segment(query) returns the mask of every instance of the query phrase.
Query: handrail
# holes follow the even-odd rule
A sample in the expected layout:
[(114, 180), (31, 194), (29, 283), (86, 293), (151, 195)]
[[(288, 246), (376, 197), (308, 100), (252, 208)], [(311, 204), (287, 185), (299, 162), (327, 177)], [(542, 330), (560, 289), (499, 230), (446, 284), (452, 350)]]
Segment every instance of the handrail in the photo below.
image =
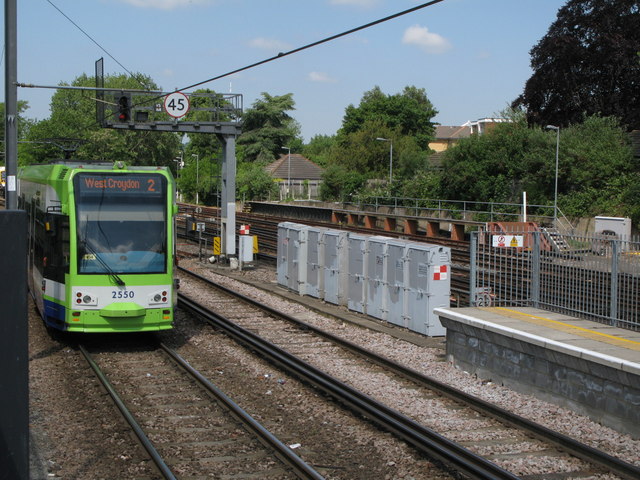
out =
[[(391, 209), (391, 213), (396, 214), (396, 210), (402, 208), (405, 216), (408, 210), (413, 212), (414, 216), (432, 216), (440, 218), (454, 218), (459, 217), (487, 222), (500, 221), (523, 221), (523, 204), (496, 202), (487, 202), (460, 200), (448, 200), (438, 199), (401, 197), (357, 196), (354, 202), (344, 202), (343, 207), (346, 211), (354, 208), (359, 211), (372, 211), (379, 214), (382, 208)], [(565, 232), (573, 232), (574, 227), (564, 214), (556, 207), (557, 215), (553, 215), (555, 206), (528, 204), (527, 209), (527, 219), (536, 221), (541, 224), (553, 226)]]

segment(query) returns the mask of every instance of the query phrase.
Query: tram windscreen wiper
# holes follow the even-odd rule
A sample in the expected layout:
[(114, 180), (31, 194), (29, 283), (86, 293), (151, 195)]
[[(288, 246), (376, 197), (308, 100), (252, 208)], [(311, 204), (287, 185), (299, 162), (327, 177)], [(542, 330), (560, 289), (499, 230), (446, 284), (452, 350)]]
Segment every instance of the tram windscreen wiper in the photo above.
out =
[(85, 240), (83, 242), (83, 249), (87, 252), (93, 255), (96, 259), (106, 271), (110, 278), (116, 285), (121, 286), (125, 286), (126, 284), (100, 256), (94, 248)]

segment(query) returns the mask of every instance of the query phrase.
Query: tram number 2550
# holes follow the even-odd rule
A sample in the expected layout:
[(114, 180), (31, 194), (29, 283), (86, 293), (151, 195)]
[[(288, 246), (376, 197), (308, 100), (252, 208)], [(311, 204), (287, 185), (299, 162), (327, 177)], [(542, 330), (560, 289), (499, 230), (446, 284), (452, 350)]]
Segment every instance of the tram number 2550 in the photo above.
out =
[(123, 290), (120, 290), (116, 291), (112, 291), (112, 298), (115, 299), (129, 299), (134, 298), (134, 291)]

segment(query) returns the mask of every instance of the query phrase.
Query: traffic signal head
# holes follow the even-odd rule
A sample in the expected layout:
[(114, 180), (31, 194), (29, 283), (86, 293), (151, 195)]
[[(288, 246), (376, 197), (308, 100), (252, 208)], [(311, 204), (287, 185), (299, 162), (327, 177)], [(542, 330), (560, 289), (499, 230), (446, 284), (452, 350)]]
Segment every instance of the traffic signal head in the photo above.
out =
[(117, 106), (116, 119), (120, 122), (128, 122), (131, 118), (131, 94), (123, 93), (116, 97), (116, 108)]

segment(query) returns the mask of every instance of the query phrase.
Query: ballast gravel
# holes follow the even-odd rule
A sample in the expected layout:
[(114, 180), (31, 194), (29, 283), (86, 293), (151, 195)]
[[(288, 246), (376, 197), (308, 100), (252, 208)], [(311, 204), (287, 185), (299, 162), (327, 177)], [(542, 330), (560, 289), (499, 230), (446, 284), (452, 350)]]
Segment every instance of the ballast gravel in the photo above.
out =
[[(307, 307), (243, 282), (245, 280), (273, 287), (276, 283), (275, 268), (261, 266), (234, 273), (233, 278), (224, 270), (217, 269), (196, 260), (187, 260), (180, 265), (184, 267), (286, 313), (303, 317), (305, 322), (341, 337), (449, 385), (564, 434), (640, 467), (640, 440), (596, 423), (588, 417), (551, 403), (540, 400), (530, 395), (521, 394), (488, 379), (477, 378), (445, 361), (442, 348), (427, 348), (410, 343), (390, 335), (374, 331), (311, 311)], [(443, 430), (459, 431), (457, 440), (467, 442), (486, 440), (486, 432), (467, 429), (454, 418), (438, 418)], [(347, 377), (347, 382), (353, 385), (372, 385), (371, 389), (376, 391), (376, 396), (400, 400), (398, 392), (385, 382), (377, 382), (375, 378), (348, 378), (348, 372), (343, 372)], [(408, 414), (420, 419), (421, 412), (416, 411)], [(405, 399), (406, 407), (410, 408), (411, 399)]]
[[(30, 439), (32, 449), (31, 479), (137, 479), (158, 478), (144, 454), (136, 445), (129, 431), (73, 346), (73, 342), (47, 333), (34, 309), (30, 310), (29, 321)], [(640, 441), (593, 422), (587, 417), (528, 395), (520, 394), (487, 379), (476, 378), (446, 362), (442, 348), (425, 348), (394, 337), (316, 313), (301, 305), (219, 273), (206, 264), (184, 259), (181, 265), (276, 308), (304, 318), (306, 322), (340, 336), (452, 386), (565, 434), (636, 465), (640, 465)], [(401, 457), (389, 451), (388, 472), (382, 479), (414, 479), (426, 477), (409, 466), (401, 465)], [(443, 429), (457, 430), (457, 439), (462, 442), (487, 441), (486, 436), (457, 423), (457, 418), (440, 418)], [(380, 397), (398, 398), (398, 393), (386, 382), (373, 376), (367, 379), (355, 378), (348, 380), (355, 385), (366, 385)], [(260, 267), (235, 274), (241, 278), (273, 286), (275, 282), (275, 269)], [(264, 380), (265, 388), (261, 394), (267, 395), (279, 387), (277, 379)], [(208, 348), (206, 336), (193, 335), (194, 347)], [(370, 446), (378, 451), (385, 449), (387, 440), (375, 439)], [(356, 425), (342, 425), (346, 435), (355, 434)], [(360, 474), (351, 478), (371, 478), (363, 467)], [(501, 445), (500, 452), (508, 454), (512, 445)], [(407, 397), (404, 408), (411, 408), (411, 399)], [(550, 460), (541, 456), (540, 464)], [(266, 373), (256, 369), (255, 376)], [(346, 478), (336, 475), (331, 478)]]

